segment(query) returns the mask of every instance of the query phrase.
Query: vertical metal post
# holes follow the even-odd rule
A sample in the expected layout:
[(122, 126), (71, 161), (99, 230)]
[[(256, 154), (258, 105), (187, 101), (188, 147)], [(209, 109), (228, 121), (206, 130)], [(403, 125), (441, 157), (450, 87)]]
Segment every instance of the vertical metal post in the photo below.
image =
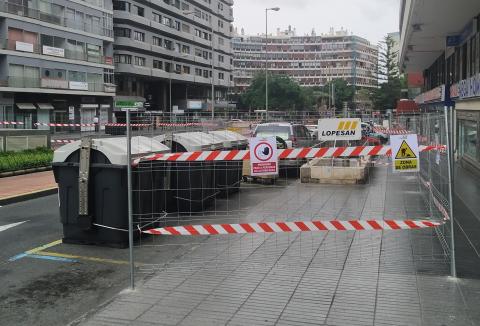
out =
[(265, 92), (265, 113), (267, 123), (268, 121), (268, 9), (265, 9), (265, 21), (266, 25), (265, 42)]
[(450, 241), (451, 275), (452, 277), (456, 277), (455, 247), (454, 236), (454, 227), (453, 204), (453, 182), (452, 174), (453, 176), (452, 165), (452, 156), (451, 143), (450, 141), (451, 137), (448, 119), (449, 114), (448, 106), (444, 105), (444, 115), (445, 125), (446, 139), (447, 151), (448, 187), (449, 205), (450, 227)]
[(172, 55), (170, 62), (169, 82), (169, 98), (170, 116), (170, 120), (171, 118), (173, 113), (172, 102), (172, 80), (173, 62), (173, 57)]
[(211, 90), (211, 94), (212, 110), (211, 119), (214, 120), (215, 114), (215, 93), (214, 95), (215, 88), (214, 84), (215, 72), (214, 59), (215, 55), (214, 48), (214, 39), (213, 20), (211, 16), (210, 20), (211, 32), (211, 41), (212, 61), (212, 66), (211, 64), (212, 70), (212, 77)]
[(133, 291), (134, 288), (134, 268), (133, 245), (133, 220), (132, 189), (132, 174), (131, 161), (132, 163), (131, 154), (131, 134), (130, 113), (130, 109), (126, 109), (126, 121), (127, 143), (127, 182), (128, 204), (128, 227), (129, 249), (129, 254), (130, 276), (130, 286)]

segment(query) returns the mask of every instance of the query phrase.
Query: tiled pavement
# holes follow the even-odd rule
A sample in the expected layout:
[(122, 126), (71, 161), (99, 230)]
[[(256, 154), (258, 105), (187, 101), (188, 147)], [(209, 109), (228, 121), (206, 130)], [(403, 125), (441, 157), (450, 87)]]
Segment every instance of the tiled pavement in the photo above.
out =
[[(170, 261), (142, 267), (140, 272), (155, 268), (156, 272), (133, 291), (125, 292), (83, 322), (84, 326), (103, 325), (293, 325), (480, 325), (480, 315), (476, 306), (480, 297), (480, 282), (473, 280), (453, 280), (448, 277), (449, 265), (434, 230), (412, 231), (300, 233), (294, 234), (224, 236), (206, 238), (168, 239), (151, 247), (160, 253), (171, 250), (168, 244), (183, 240), (181, 255), (171, 255)], [(415, 177), (387, 175), (386, 168), (378, 168), (375, 172), (370, 184), (361, 186), (315, 186), (293, 183), (279, 190), (247, 189), (241, 193), (246, 199), (260, 191), (267, 193), (261, 201), (247, 209), (242, 221), (311, 219), (316, 218), (326, 219), (423, 217), (427, 214)]]

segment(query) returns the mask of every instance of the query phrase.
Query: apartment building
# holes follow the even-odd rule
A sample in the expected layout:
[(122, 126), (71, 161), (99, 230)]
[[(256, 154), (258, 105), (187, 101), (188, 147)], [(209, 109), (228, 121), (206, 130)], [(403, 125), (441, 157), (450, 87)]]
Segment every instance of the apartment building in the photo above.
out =
[(128, 0), (113, 0), (115, 44), (114, 49), (114, 60), (116, 68), (115, 80), (118, 100), (142, 103), (149, 110), (168, 112), (179, 110), (202, 112), (210, 110), (211, 106), (212, 82), (214, 86), (215, 108), (229, 105), (226, 101), (227, 92), (233, 83), (232, 72), (232, 51), (231, 47), (233, 12), (233, 0), (160, 0), (156, 1)]
[(350, 84), (361, 87), (377, 87), (376, 68), (378, 57), (378, 48), (365, 39), (351, 34), (345, 30), (335, 31), (331, 29), (329, 33), (317, 35), (313, 32), (309, 35), (303, 36), (296, 36), (295, 30), (290, 27), (285, 31), (277, 30), (276, 35), (247, 36), (239, 35), (233, 38), (234, 62), (234, 73), (235, 91), (242, 92), (249, 86), (253, 77), (258, 73), (265, 70), (265, 61), (268, 60), (268, 69), (271, 73), (287, 75), (293, 78), (302, 86), (308, 87), (315, 86), (322, 86), (332, 79), (344, 79)]
[[(23, 121), (27, 128), (32, 128), (35, 123), (92, 123), (94, 116), (98, 116), (101, 122), (107, 122), (111, 116), (113, 99), (115, 92), (113, 76), (114, 65), (113, 58), (113, 10), (111, 0), (1, 0), (0, 5), (0, 121)], [(47, 125), (38, 128), (49, 128)]]

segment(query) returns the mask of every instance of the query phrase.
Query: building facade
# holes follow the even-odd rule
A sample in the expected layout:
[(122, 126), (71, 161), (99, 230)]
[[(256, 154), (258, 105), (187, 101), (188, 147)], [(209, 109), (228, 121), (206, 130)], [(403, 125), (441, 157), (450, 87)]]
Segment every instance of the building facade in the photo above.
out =
[[(478, 254), (480, 237), (480, 207), (478, 199), (480, 195), (480, 27), (480, 2), (467, 0), (402, 0), (400, 14), (400, 66), (405, 73), (422, 72), (424, 79), (422, 93), (416, 97), (416, 101), (420, 106), (422, 113), (420, 122), (428, 140), (432, 143), (447, 144), (447, 134), (451, 134), (451, 150), (453, 154), (453, 212), (456, 270), (460, 277), (479, 277), (478, 268), (480, 261)], [(429, 165), (431, 184), (436, 196), (448, 198), (444, 180), (448, 170), (447, 157), (438, 153)], [(444, 111), (449, 119), (443, 117)]]
[[(24, 122), (26, 128), (32, 128), (35, 123), (92, 123), (94, 117), (98, 115), (100, 122), (108, 122), (111, 116), (113, 99), (115, 92), (113, 76), (114, 67), (113, 58), (113, 10), (111, 0), (2, 0), (0, 4), (0, 121), (17, 121)], [(41, 130), (49, 126), (39, 126)]]
[(170, 112), (175, 110), (206, 111), (211, 108), (211, 85), (214, 84), (215, 107), (225, 106), (227, 92), (232, 83), (232, 55), (231, 44), (233, 13), (233, 0), (166, 0), (162, 1), (122, 0), (113, 0), (115, 44), (114, 48), (115, 80), (117, 87), (117, 100), (143, 102), (147, 109), (157, 111)]
[[(376, 69), (378, 58), (378, 48), (370, 44), (367, 40), (357, 36), (351, 35), (345, 30), (335, 32), (332, 28), (328, 34), (317, 35), (313, 34), (306, 36), (296, 36), (295, 31), (290, 28), (284, 32), (277, 31), (276, 35), (248, 36), (241, 35), (233, 38), (234, 62), (234, 76), (235, 88), (237, 92), (243, 92), (250, 84), (256, 74), (265, 70), (265, 61), (268, 60), (268, 70), (274, 74), (288, 75), (294, 79), (302, 86), (308, 87), (317, 86), (323, 86), (333, 79), (345, 79), (349, 84), (361, 87), (377, 87)], [(268, 40), (267, 52), (265, 45)]]

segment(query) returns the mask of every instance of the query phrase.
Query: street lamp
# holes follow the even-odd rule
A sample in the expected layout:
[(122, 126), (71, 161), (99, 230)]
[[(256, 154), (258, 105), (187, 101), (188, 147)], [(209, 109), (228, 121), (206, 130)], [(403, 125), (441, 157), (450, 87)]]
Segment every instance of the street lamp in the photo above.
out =
[[(214, 109), (215, 97), (214, 93), (215, 89), (214, 82), (215, 73), (214, 60), (214, 45), (213, 41), (214, 41), (213, 20), (213, 14), (210, 18), (211, 42), (211, 53), (212, 57), (211, 62), (212, 75), (211, 80), (211, 94), (212, 112), (211, 117), (213, 121), (214, 118)], [(195, 15), (195, 11), (183, 11), (183, 14), (187, 16), (190, 15)], [(193, 16), (194, 21), (195, 20), (195, 16)]]
[(266, 121), (268, 121), (268, 11), (278, 11), (281, 9), (278, 7), (275, 7), (271, 8), (266, 8), (265, 11), (265, 21), (266, 25), (265, 42), (265, 93), (265, 111)]

